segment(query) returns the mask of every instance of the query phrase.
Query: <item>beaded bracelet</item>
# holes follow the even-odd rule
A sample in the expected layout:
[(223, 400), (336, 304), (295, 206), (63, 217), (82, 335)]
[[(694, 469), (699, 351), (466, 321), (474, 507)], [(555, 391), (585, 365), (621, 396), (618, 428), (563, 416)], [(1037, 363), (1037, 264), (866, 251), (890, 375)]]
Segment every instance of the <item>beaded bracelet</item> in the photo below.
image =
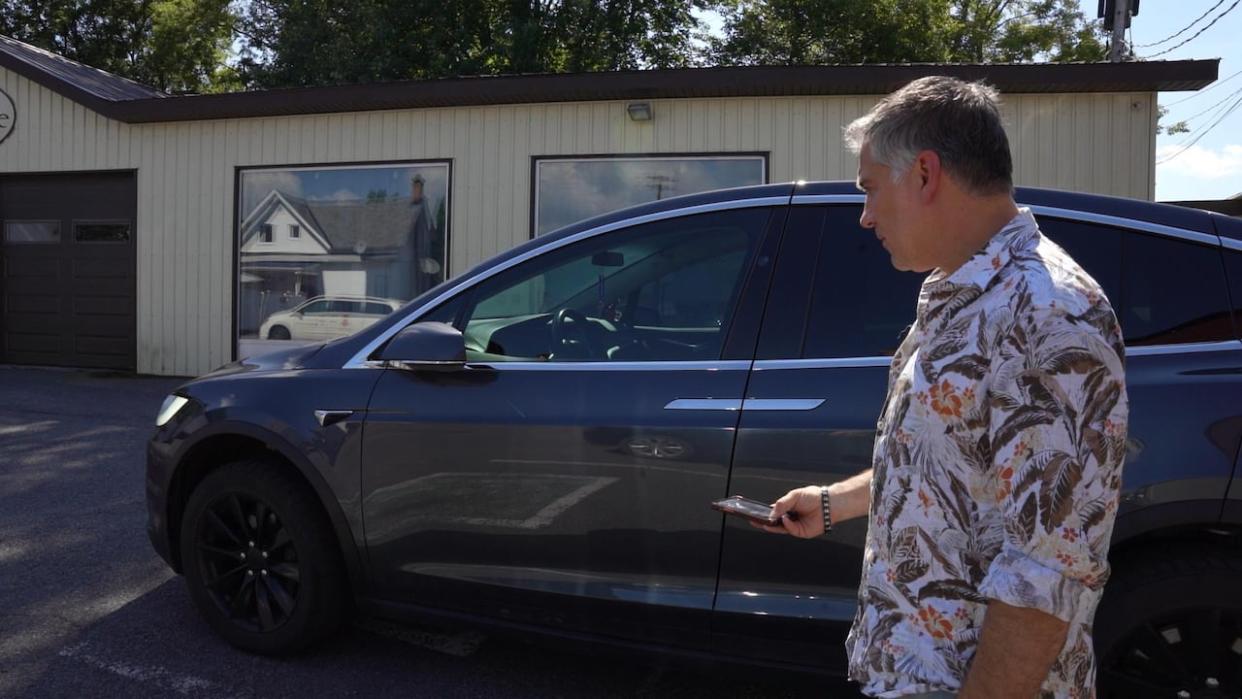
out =
[(828, 486), (821, 486), (821, 498), (824, 526), (824, 534), (827, 535), (831, 530), (832, 524), (831, 519), (830, 498)]

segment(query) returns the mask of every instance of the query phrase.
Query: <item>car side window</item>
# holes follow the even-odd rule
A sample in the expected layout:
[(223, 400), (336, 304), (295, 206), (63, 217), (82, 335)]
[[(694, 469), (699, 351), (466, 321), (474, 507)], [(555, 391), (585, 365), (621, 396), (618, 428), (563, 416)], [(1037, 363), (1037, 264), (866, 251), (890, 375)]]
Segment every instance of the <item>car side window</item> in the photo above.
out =
[(465, 336), (469, 361), (549, 361), (600, 362), (718, 360), (739, 292), (771, 210), (758, 208), (700, 214), (633, 226), (550, 251), (481, 283), (470, 293), (470, 306), (457, 321)]
[(1116, 312), (1127, 346), (1161, 345), (1228, 340), (1234, 338), (1229, 299), (1219, 250), (1193, 242), (1097, 224), (1041, 217), (1040, 227), (1047, 236), (1062, 247), (1100, 284)]
[(308, 315), (329, 313), (329, 302), (325, 300), (321, 300), (309, 304), (302, 308), (301, 313)]
[(373, 302), (365, 302), (365, 308), (363, 312), (374, 315), (386, 315), (392, 311), (392, 308), (384, 304)]
[(835, 206), (829, 208), (816, 266), (802, 354), (803, 358), (835, 358), (892, 356), (914, 319), (919, 290), (925, 275), (899, 271), (892, 266), (889, 255), (872, 232), (859, 225), (860, 206)]
[(1116, 314), (1121, 318), (1122, 290), (1122, 247), (1126, 232), (1117, 228), (1091, 223), (1039, 216), (1037, 220), (1043, 235), (1059, 246), (1087, 272), (1100, 286)]
[(1123, 296), (1120, 322), (1128, 344), (1134, 346), (1224, 341), (1234, 338), (1231, 310), (1220, 251), (1212, 247), (1153, 235), (1127, 233), (1123, 253)]

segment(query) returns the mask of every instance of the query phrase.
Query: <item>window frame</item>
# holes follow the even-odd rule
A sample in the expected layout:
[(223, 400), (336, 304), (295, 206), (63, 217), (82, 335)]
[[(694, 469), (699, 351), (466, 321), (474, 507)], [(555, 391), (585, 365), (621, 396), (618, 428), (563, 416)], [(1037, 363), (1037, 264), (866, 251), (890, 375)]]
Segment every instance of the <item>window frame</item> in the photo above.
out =
[[(536, 257), (571, 244), (620, 229), (645, 223), (716, 211), (756, 208), (777, 209), (788, 206), (790, 199), (788, 195), (768, 196), (756, 196), (726, 200), (660, 211), (610, 222), (549, 241), (526, 250), (472, 277), (447, 285), (444, 291), (415, 308), (409, 310), (404, 317), (398, 319), (360, 348), (341, 367), (345, 369), (385, 369), (385, 362), (372, 358), (392, 337), (423, 318), (454, 303), (463, 303), (454, 312), (454, 325), (458, 324), (477, 287), (499, 274)], [(647, 362), (647, 368), (658, 369), (662, 366), (675, 365), (679, 368), (692, 368), (700, 364), (711, 369), (733, 364), (750, 366), (751, 360), (723, 360), (716, 362)], [(591, 364), (565, 365), (549, 364), (548, 367), (560, 369), (564, 366), (580, 369)], [(765, 232), (765, 240), (770, 234)]]
[(762, 181), (750, 186), (770, 185), (770, 151), (729, 151), (715, 152), (708, 152), (632, 153), (613, 153), (595, 154), (531, 155), (530, 211), (528, 221), (528, 239), (540, 237), (538, 229), (539, 179), (539, 168), (542, 163), (561, 162), (630, 161), (736, 160), (747, 160), (758, 159), (762, 165)]
[(396, 167), (444, 166), (446, 170), (444, 241), (444, 260), (443, 269), (445, 281), (451, 278), (453, 254), (453, 204), (456, 168), (455, 158), (428, 158), (424, 159), (333, 161), (305, 163), (280, 163), (237, 166), (233, 167), (232, 234), (232, 276), (231, 287), (233, 291), (231, 305), (231, 355), (234, 360), (238, 359), (242, 340), (240, 333), (242, 290), (241, 213), (243, 176), (248, 173), (362, 169)]

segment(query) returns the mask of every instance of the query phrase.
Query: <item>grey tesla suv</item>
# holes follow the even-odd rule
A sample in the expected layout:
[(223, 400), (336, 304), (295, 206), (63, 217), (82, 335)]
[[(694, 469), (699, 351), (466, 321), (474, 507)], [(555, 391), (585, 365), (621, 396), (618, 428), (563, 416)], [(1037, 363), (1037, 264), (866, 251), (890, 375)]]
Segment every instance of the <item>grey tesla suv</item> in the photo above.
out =
[[(912, 319), (920, 277), (894, 271), (874, 236), (858, 227), (862, 197), (846, 182), (755, 186), (667, 200), (598, 217), (531, 241), (440, 285), (357, 335), (232, 363), (179, 388), (164, 404), (150, 447), (146, 482), (150, 538), (159, 554), (183, 576), (206, 622), (230, 642), (251, 652), (280, 653), (301, 648), (327, 634), (352, 610), (392, 617), (439, 615), (563, 635), (843, 672), (842, 640), (854, 613), (866, 521), (852, 521), (815, 542), (771, 537), (710, 509), (709, 502), (734, 493), (768, 501), (801, 484), (832, 481), (867, 468), (890, 356)], [(1126, 331), (1131, 423), (1123, 496), (1112, 548), (1113, 575), (1096, 619), (1101, 691), (1106, 696), (1237, 696), (1242, 690), (1242, 490), (1236, 471), (1242, 426), (1242, 221), (1200, 211), (1105, 197), (1025, 189), (1016, 198), (1035, 211), (1045, 233), (1063, 246), (1104, 286)]]

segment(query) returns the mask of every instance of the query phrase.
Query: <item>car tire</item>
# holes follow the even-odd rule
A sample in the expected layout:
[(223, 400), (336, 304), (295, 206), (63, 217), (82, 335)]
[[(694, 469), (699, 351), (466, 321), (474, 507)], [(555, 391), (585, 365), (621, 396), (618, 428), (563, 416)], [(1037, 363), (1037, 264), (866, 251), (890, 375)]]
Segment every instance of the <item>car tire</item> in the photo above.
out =
[(268, 333), (268, 339), (275, 340), (292, 340), (290, 331), (284, 326), (277, 325), (271, 328)]
[(231, 463), (209, 473), (193, 491), (185, 509), (180, 535), (184, 572), (194, 603), (213, 630), (234, 646), (256, 654), (278, 655), (296, 652), (332, 633), (344, 619), (348, 595), (342, 559), (330, 524), (310, 488), (277, 470), (281, 467), (257, 459)]
[(1242, 696), (1242, 632), (1242, 552), (1204, 546), (1181, 546), (1147, 552), (1141, 557), (1121, 560), (1115, 567), (1096, 616), (1097, 683), (1100, 699), (1141, 696), (1226, 697)]

